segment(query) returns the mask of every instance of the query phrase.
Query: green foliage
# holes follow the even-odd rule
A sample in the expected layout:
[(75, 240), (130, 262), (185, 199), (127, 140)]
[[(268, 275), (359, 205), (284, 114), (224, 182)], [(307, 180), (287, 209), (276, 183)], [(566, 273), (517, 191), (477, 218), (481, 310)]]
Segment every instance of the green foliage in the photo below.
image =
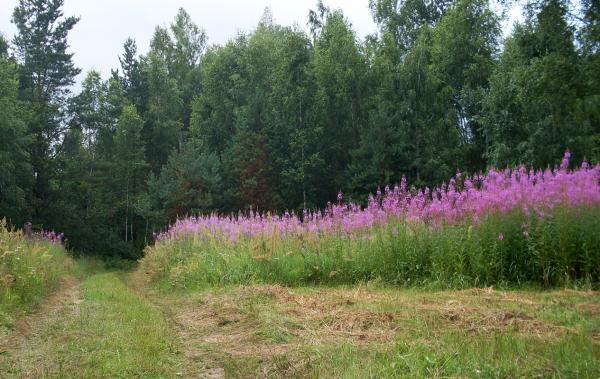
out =
[(192, 100), (192, 111), (190, 125), (190, 138), (196, 141), (202, 141), (207, 148), (214, 152), (220, 154), (229, 146), (229, 138), (233, 135), (235, 123), (234, 119), (241, 95), (240, 86), (240, 75), (234, 71), (239, 70), (239, 56), (243, 40), (241, 36), (235, 43), (231, 41), (223, 47), (209, 49), (206, 54), (201, 68), (202, 82), (202, 91)]
[(478, 120), (482, 111), (480, 103), (482, 94), (489, 86), (489, 78), (494, 69), (500, 35), (499, 18), (492, 11), (487, 1), (475, 0), (461, 0), (453, 8), (449, 9), (433, 31), (431, 51), (432, 70), (439, 80), (440, 86), (439, 92), (447, 98), (446, 102), (452, 105), (454, 116), (449, 116), (460, 137), (458, 145), (462, 149), (457, 152), (457, 159), (462, 165), (461, 169), (471, 172), (481, 169), (481, 159), (485, 151), (485, 137), (482, 126)]
[(315, 102), (313, 112), (316, 126), (321, 133), (319, 147), (319, 156), (326, 164), (320, 169), (320, 174), (330, 179), (320, 185), (321, 197), (316, 203), (322, 206), (330, 196), (344, 187), (347, 173), (346, 168), (351, 162), (351, 151), (358, 145), (361, 125), (366, 121), (364, 102), (367, 97), (367, 89), (365, 79), (367, 72), (367, 64), (360, 50), (359, 44), (349, 23), (340, 11), (335, 11), (327, 15), (320, 34), (316, 42), (312, 66), (316, 84)]
[(122, 82), (122, 85), (127, 99), (141, 111), (147, 109), (148, 93), (148, 85), (146, 72), (142, 70), (140, 61), (137, 56), (137, 46), (135, 40), (129, 37), (125, 42), (123, 47), (124, 51), (122, 56), (119, 56), (119, 59), (122, 72), (122, 76), (117, 78)]
[(499, 35), (498, 17), (491, 11), (487, 2), (466, 0), (456, 2), (452, 5), (431, 3), (433, 13), (420, 24), (409, 27), (399, 23), (414, 6), (420, 13), (425, 11), (418, 1), (404, 4), (397, 14), (391, 14), (393, 2), (382, 1), (370, 2), (383, 31), (399, 33), (404, 43), (387, 41), (385, 33), (380, 41), (373, 42), (372, 79), (377, 83), (372, 94), (368, 127), (362, 128), (361, 141), (349, 171), (354, 189), (362, 197), (383, 183), (398, 182), (402, 174), (418, 185), (436, 185), (458, 169), (470, 171), (480, 170), (485, 143), (482, 128), (478, 119), (481, 114), (480, 95), (488, 86), (489, 77), (494, 67)]
[(223, 199), (222, 190), (221, 165), (217, 156), (213, 153), (207, 153), (192, 144), (188, 144), (178, 153), (173, 154), (162, 168), (159, 176), (151, 177), (148, 184), (148, 191), (150, 195), (153, 209), (163, 219), (155, 220), (161, 225), (174, 221), (179, 217), (195, 214), (205, 214), (221, 207)]
[(177, 85), (177, 81), (169, 71), (172, 57), (172, 42), (166, 30), (157, 27), (151, 43), (151, 50), (146, 60), (144, 60), (142, 69), (146, 71), (149, 95), (144, 134), (146, 147), (146, 159), (150, 164), (154, 172), (157, 173), (181, 140), (182, 125), (180, 116), (183, 104), (181, 98), (180, 90)]
[(432, 1), (412, 0), (401, 2), (397, 0), (370, 0), (369, 3), (374, 19), (380, 27), (387, 41), (395, 45), (404, 52), (410, 50), (416, 41), (424, 25), (432, 26), (438, 23), (447, 10), (455, 3), (450, 0), (436, 0)]
[(573, 29), (567, 22), (567, 5), (559, 0), (549, 0), (542, 3), (539, 10), (531, 9), (525, 24), (517, 26), (514, 33), (507, 42), (497, 68), (491, 77), (489, 91), (483, 99), (484, 110), (481, 117), (488, 141), (487, 155), (491, 163), (500, 166), (522, 163), (539, 166), (557, 159), (561, 152), (571, 148), (579, 160), (585, 156), (596, 159), (597, 153), (598, 128), (596, 103), (598, 94), (598, 89), (583, 85), (588, 80), (585, 76), (586, 71), (582, 71), (582, 61), (575, 48)]
[(35, 222), (40, 223), (51, 217), (46, 211), (46, 202), (53, 194), (52, 179), (54, 175), (54, 159), (64, 132), (63, 116), (61, 108), (79, 71), (72, 61), (72, 54), (67, 52), (68, 43), (67, 38), (68, 32), (79, 22), (77, 17), (64, 17), (61, 8), (64, 0), (21, 0), (14, 10), (12, 20), (18, 31), (13, 40), (13, 45), (20, 64), (20, 97), (28, 102), (31, 115), (27, 120), (28, 134), (34, 139), (28, 150), (35, 179), (35, 184), (31, 195)]
[(12, 20), (18, 30), (13, 42), (18, 56), (23, 62), (23, 74), (27, 92), (30, 92), (31, 100), (55, 102), (69, 92), (68, 86), (74, 83), (74, 78), (81, 71), (74, 66), (72, 59), (73, 54), (67, 53), (67, 34), (77, 23), (79, 19), (75, 17), (69, 17), (63, 18), (62, 7), (65, 0), (20, 0), (18, 5), (14, 10)]
[(585, 54), (596, 55), (600, 52), (600, 3), (595, 0), (584, 0), (582, 2), (584, 13), (584, 24), (580, 31), (580, 39), (582, 42)]
[(8, 42), (2, 33), (0, 33), (0, 57), (4, 58), (7, 56), (8, 52), (9, 45)]
[(113, 176), (112, 184), (116, 186), (116, 190), (120, 197), (113, 205), (116, 209), (116, 218), (124, 223), (123, 233), (125, 242), (135, 239), (134, 232), (139, 230), (143, 221), (137, 205), (142, 201), (148, 173), (148, 165), (144, 159), (144, 147), (141, 136), (143, 125), (143, 121), (133, 106), (125, 106), (118, 123), (114, 143), (115, 150), (112, 174)]

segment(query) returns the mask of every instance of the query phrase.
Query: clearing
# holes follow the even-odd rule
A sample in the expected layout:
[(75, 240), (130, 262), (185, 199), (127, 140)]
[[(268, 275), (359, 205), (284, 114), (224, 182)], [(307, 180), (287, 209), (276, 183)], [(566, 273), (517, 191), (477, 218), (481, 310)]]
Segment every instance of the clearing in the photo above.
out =
[(450, 376), (515, 377), (596, 377), (600, 371), (600, 297), (598, 293), (565, 290), (549, 292), (503, 292), (490, 289), (432, 292), (365, 287), (327, 288), (287, 288), (275, 285), (259, 285), (210, 290), (192, 294), (166, 297), (155, 294), (150, 297), (163, 308), (178, 334), (185, 357), (183, 372), (186, 377), (210, 376), (243, 377), (444, 377)]
[(0, 338), (0, 377), (293, 377), (574, 377), (591, 378), (600, 376), (600, 293), (591, 291), (499, 291), (492, 289), (474, 289), (458, 291), (427, 291), (411, 289), (382, 288), (375, 285), (362, 285), (351, 287), (284, 287), (276, 285), (239, 286), (206, 290), (192, 293), (166, 294), (148, 288), (140, 273), (109, 272), (92, 275), (82, 282), (68, 281), (33, 314), (22, 319), (12, 334)]

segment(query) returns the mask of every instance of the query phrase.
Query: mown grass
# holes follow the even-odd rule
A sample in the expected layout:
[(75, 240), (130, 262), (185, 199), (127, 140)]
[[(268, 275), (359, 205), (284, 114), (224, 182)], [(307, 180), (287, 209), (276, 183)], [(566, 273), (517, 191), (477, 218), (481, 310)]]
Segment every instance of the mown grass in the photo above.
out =
[(31, 240), (25, 238), (21, 231), (14, 231), (8, 230), (4, 221), (0, 219), (0, 336), (9, 333), (13, 326), (15, 319), (21, 314), (32, 310), (47, 295), (58, 288), (62, 279), (67, 276), (75, 273), (76, 269), (74, 262), (62, 245), (45, 241)]
[(337, 377), (341, 378), (418, 377), (558, 377), (597, 378), (600, 374), (600, 292), (567, 289), (548, 291), (531, 290), (501, 291), (490, 288), (440, 291), (391, 287), (372, 282), (364, 285), (289, 287), (278, 285), (259, 285), (215, 287), (199, 291), (166, 293), (144, 288), (138, 271), (132, 280), (128, 274), (109, 272), (91, 275), (80, 286), (75, 286), (50, 307), (44, 305), (41, 313), (31, 323), (29, 336), (0, 356), (1, 377), (148, 377), (152, 378), (197, 377)]
[(466, 221), (457, 224), (436, 226), (404, 220), (391, 220), (388, 224), (349, 234), (332, 232), (320, 235), (308, 233), (302, 235), (288, 236), (276, 234), (242, 237), (235, 241), (213, 235), (185, 234), (159, 242), (148, 248), (140, 266), (154, 282), (167, 289), (196, 289), (231, 284), (278, 283), (289, 285), (358, 283), (375, 280), (394, 285), (410, 286), (435, 285), (445, 288), (461, 288), (477, 286), (502, 285), (514, 287), (534, 284), (540, 286), (596, 286), (600, 281), (600, 207), (558, 207), (541, 214), (518, 212), (491, 214), (478, 222)]
[(91, 276), (83, 282), (79, 292), (67, 299), (54, 315), (49, 313), (36, 332), (22, 348), (9, 352), (10, 357), (4, 363), (4, 368), (0, 360), (0, 371), (11, 377), (127, 378), (134, 377), (145, 378), (176, 377), (180, 359), (176, 342), (166, 321), (159, 310), (125, 285), (116, 273), (104, 273)]
[(161, 297), (178, 326), (188, 359), (183, 376), (194, 376), (206, 370), (229, 377), (337, 377), (341, 378), (416, 377), (473, 377), (494, 378), (517, 377), (563, 377), (596, 378), (600, 373), (600, 296), (597, 292), (564, 290), (551, 292), (478, 290), (440, 291), (399, 290), (390, 288), (329, 287), (290, 288), (268, 285), (209, 289), (191, 294)]
[(541, 346), (535, 346), (542, 343), (537, 337), (517, 337), (505, 334), (494, 333), (487, 336), (468, 337), (461, 333), (454, 332), (436, 336), (436, 341), (399, 341), (390, 347), (376, 349), (360, 347), (347, 343), (340, 346), (328, 346), (313, 350), (320, 358), (310, 363), (306, 369), (310, 376), (318, 377), (322, 376), (355, 378), (376, 377), (400, 378), (409, 377), (481, 377), (485, 378), (538, 377), (568, 377), (595, 378), (599, 372), (597, 363), (598, 355), (589, 342), (579, 337), (570, 337), (554, 343), (545, 343)]

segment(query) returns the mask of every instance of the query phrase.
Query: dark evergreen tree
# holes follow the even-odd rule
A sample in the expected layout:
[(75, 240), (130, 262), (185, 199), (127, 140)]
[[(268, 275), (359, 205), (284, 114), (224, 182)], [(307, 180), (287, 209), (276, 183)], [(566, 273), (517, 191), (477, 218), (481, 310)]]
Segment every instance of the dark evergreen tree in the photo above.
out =
[(152, 176), (148, 184), (150, 198), (158, 219), (152, 220), (154, 225), (164, 225), (175, 220), (179, 217), (196, 214), (207, 214), (223, 207), (222, 198), (222, 184), (220, 162), (216, 154), (203, 152), (201, 148), (191, 143), (187, 143), (180, 152), (174, 153), (163, 168), (158, 176)]
[(21, 67), (20, 83), (21, 93), (20, 98), (29, 102), (32, 115), (27, 121), (28, 132), (33, 138), (29, 151), (35, 177), (33, 200), (34, 215), (37, 222), (42, 222), (46, 216), (45, 212), (48, 199), (51, 194), (50, 180), (54, 174), (53, 160), (57, 153), (61, 138), (66, 128), (63, 112), (66, 98), (76, 75), (81, 71), (74, 66), (71, 53), (67, 52), (68, 46), (67, 37), (69, 32), (80, 19), (73, 17), (64, 17), (61, 8), (64, 0), (20, 0), (13, 13), (12, 21), (17, 26), (17, 33), (14, 38), (13, 43)]

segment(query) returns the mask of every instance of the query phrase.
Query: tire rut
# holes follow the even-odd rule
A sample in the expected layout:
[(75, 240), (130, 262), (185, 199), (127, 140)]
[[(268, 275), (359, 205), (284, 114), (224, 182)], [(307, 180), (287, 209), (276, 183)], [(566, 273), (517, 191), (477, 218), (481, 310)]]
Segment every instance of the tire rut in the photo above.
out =
[(198, 348), (197, 343), (197, 338), (190, 332), (189, 328), (178, 320), (178, 316), (181, 311), (167, 300), (154, 292), (154, 290), (149, 289), (148, 285), (140, 275), (139, 273), (134, 273), (128, 280), (123, 282), (130, 288), (160, 310), (164, 317), (167, 321), (170, 328), (177, 337), (184, 359), (181, 376), (187, 378), (220, 379), (225, 377), (225, 369), (219, 365), (218, 360), (211, 356), (208, 352)]
[(79, 314), (80, 305), (82, 301), (81, 296), (81, 282), (73, 278), (66, 278), (62, 282), (59, 288), (43, 300), (33, 313), (20, 317), (14, 324), (14, 330), (6, 336), (0, 336), (0, 367), (14, 364), (21, 351), (26, 350), (41, 332), (47, 329), (47, 327), (63, 317), (73, 317)]

